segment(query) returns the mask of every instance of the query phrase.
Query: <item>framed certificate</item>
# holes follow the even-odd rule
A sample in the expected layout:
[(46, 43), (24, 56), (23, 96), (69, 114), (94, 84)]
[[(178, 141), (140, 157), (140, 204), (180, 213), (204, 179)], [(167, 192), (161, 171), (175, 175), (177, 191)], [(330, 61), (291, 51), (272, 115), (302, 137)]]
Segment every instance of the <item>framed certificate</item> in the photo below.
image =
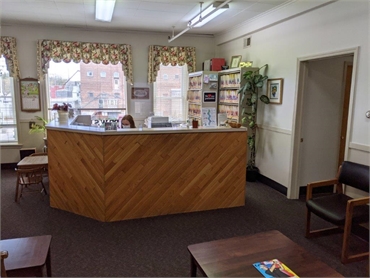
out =
[(27, 78), (23, 79), (20, 79), (20, 83), (21, 105), (21, 110), (24, 111), (28, 112), (41, 111), (41, 110), (40, 87), (37, 79), (31, 78)]

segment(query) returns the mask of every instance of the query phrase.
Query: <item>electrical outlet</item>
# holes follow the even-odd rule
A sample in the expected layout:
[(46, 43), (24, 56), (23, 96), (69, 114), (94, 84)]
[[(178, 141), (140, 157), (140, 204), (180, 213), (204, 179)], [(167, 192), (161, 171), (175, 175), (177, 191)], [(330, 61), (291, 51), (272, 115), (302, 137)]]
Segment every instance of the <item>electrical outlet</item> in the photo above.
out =
[(33, 128), (32, 127), (35, 123), (36, 122), (30, 121), (29, 124), (29, 129)]

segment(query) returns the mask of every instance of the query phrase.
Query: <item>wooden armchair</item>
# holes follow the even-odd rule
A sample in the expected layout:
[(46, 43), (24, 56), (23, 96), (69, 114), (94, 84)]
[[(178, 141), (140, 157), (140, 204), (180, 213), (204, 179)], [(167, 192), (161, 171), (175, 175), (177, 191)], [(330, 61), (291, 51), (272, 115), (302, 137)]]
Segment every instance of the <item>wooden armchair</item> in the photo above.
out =
[[(341, 258), (342, 264), (367, 258), (369, 256), (369, 252), (362, 253), (349, 256), (349, 242), (352, 226), (352, 224), (359, 224), (369, 222), (369, 196), (355, 199), (343, 194), (342, 183), (369, 193), (369, 166), (359, 164), (347, 161), (344, 161), (338, 171), (337, 178), (328, 180), (310, 183), (307, 185), (306, 208), (307, 206), (306, 217), (306, 237), (308, 238), (340, 231), (344, 231)], [(335, 227), (312, 231), (310, 230), (311, 212), (325, 220), (337, 226)], [(313, 188), (325, 186), (335, 185), (335, 193), (328, 195), (313, 198), (312, 193)]]
[[(17, 169), (17, 180), (15, 196), (15, 202), (19, 202), (20, 199), (25, 192), (24, 189), (27, 188), (27, 193), (30, 192), (39, 192), (43, 193), (47, 196), (47, 192), (43, 182), (43, 178), (44, 168), (42, 167), (37, 167), (35, 168)], [(41, 192), (40, 189), (30, 188), (34, 185), (38, 185), (36, 184), (41, 184)]]

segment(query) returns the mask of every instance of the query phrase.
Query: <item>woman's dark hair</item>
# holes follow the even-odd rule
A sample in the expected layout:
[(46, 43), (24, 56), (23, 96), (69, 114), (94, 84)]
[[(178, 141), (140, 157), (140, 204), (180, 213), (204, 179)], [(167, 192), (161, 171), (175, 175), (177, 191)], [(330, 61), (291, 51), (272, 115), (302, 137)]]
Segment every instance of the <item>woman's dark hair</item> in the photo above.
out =
[(121, 123), (124, 119), (125, 120), (129, 121), (130, 125), (130, 128), (136, 128), (134, 120), (132, 116), (130, 115), (126, 115), (122, 118)]

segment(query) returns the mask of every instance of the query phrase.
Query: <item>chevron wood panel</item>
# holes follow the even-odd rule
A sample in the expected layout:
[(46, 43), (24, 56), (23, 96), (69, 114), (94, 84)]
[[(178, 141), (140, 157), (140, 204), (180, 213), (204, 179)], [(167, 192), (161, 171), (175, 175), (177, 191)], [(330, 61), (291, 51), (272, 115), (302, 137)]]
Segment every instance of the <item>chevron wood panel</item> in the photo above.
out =
[(177, 213), (207, 210), (221, 208), (240, 206), (244, 205), (244, 197), (246, 162), (246, 132), (230, 132), (226, 133), (198, 133), (142, 135), (104, 136), (105, 155), (106, 209), (106, 221), (114, 221)]
[(102, 136), (87, 134), (48, 130), (48, 151), (49, 163), (50, 205), (54, 207), (99, 220), (105, 221), (105, 205), (104, 201), (105, 197), (104, 191), (103, 140)]
[(246, 148), (247, 132), (207, 133), (158, 134), (121, 135), (107, 136), (48, 130), (50, 195), (50, 206), (103, 221), (115, 221), (169, 214), (242, 206), (245, 201)]

